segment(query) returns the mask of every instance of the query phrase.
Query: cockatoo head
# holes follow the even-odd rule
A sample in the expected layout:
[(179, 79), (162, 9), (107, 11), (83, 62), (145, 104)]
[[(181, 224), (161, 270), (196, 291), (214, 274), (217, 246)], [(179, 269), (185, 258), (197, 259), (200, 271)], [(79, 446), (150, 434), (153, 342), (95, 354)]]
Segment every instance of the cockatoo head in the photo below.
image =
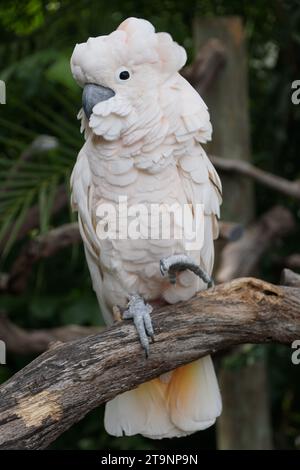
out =
[(71, 60), (71, 67), (74, 78), (83, 88), (83, 109), (86, 116), (89, 120), (89, 125), (97, 135), (102, 133), (97, 131), (100, 117), (104, 118), (112, 114), (130, 121), (130, 114), (137, 113), (137, 109), (141, 102), (158, 91), (160, 86), (181, 68), (186, 63), (186, 51), (174, 41), (168, 33), (156, 33), (152, 24), (146, 20), (134, 18), (128, 18), (115, 31), (108, 35), (91, 38), (85, 43), (77, 44), (73, 52)]

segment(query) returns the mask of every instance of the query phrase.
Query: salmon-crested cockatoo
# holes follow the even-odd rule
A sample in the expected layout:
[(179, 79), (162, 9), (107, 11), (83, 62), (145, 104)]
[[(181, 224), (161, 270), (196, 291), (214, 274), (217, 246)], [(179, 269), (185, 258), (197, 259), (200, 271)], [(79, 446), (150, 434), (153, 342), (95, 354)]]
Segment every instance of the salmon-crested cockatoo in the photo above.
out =
[[(215, 170), (202, 147), (211, 137), (212, 128), (207, 107), (199, 95), (178, 72), (186, 62), (186, 51), (166, 33), (156, 33), (151, 23), (142, 19), (128, 18), (110, 35), (91, 38), (85, 43), (76, 44), (71, 60), (71, 67), (74, 78), (83, 89), (83, 105), (79, 115), (85, 135), (85, 143), (79, 153), (71, 178), (73, 208), (78, 211), (79, 225), (94, 289), (105, 321), (108, 325), (112, 323), (114, 307), (118, 306), (124, 318), (133, 320), (143, 348), (149, 353), (149, 338), (154, 335), (150, 315), (155, 302), (172, 304), (189, 299), (197, 292), (210, 286), (214, 257), (213, 240), (218, 236), (218, 221), (221, 198), (221, 183)], [(105, 427), (108, 433), (116, 436), (140, 434), (153, 439), (184, 436), (211, 426), (221, 412), (221, 398), (211, 358), (207, 356), (119, 395), (106, 404)], [(103, 217), (102, 207), (117, 207), (121, 197), (126, 199), (128, 206), (140, 205), (187, 206), (192, 217), (196, 217), (196, 205), (202, 205), (204, 241), (198, 250), (190, 249), (184, 238), (102, 236), (110, 216)], [(175, 216), (172, 223), (177, 224)]]

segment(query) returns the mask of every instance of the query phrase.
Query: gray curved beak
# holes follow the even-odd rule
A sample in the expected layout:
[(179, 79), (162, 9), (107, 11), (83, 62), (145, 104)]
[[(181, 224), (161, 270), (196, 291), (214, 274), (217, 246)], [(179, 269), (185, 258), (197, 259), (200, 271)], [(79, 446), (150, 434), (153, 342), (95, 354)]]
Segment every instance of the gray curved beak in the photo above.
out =
[(92, 84), (86, 84), (83, 89), (82, 100), (83, 109), (88, 119), (89, 119), (92, 113), (93, 107), (98, 103), (109, 99), (115, 96), (115, 92), (111, 89), (100, 85)]

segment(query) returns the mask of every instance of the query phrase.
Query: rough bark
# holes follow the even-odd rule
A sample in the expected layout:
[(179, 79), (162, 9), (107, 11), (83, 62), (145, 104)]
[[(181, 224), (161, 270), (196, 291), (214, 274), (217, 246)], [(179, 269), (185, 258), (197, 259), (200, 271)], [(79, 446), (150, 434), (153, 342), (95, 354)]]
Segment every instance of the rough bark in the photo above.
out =
[(153, 321), (156, 339), (150, 350), (150, 356), (147, 360), (142, 351), (133, 325), (127, 322), (116, 325), (99, 334), (57, 346), (46, 352), (14, 376), (0, 388), (0, 449), (41, 449), (46, 447), (74, 423), (84, 417), (87, 412), (117, 395), (161, 374), (205, 355), (237, 344), (275, 342), (288, 344), (300, 337), (300, 290), (289, 287), (277, 286), (252, 278), (236, 280), (201, 293), (187, 302), (161, 308), (153, 313)]

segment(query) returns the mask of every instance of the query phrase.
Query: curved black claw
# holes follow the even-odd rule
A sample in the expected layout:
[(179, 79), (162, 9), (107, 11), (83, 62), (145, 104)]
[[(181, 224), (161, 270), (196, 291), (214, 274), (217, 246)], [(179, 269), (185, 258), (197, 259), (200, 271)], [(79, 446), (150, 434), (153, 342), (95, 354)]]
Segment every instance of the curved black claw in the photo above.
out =
[(129, 297), (128, 308), (123, 313), (123, 319), (133, 319), (140, 341), (142, 346), (145, 351), (147, 358), (149, 355), (149, 336), (154, 342), (154, 334), (151, 317), (150, 315), (153, 309), (150, 304), (146, 304), (143, 298), (138, 295), (134, 294)]
[(180, 254), (176, 255), (172, 255), (168, 257), (160, 259), (160, 271), (163, 276), (168, 275), (171, 283), (174, 284), (176, 283), (176, 273), (183, 271), (187, 269), (193, 272), (205, 282), (209, 288), (214, 286), (214, 281), (200, 266), (196, 264), (192, 258), (184, 254)]

